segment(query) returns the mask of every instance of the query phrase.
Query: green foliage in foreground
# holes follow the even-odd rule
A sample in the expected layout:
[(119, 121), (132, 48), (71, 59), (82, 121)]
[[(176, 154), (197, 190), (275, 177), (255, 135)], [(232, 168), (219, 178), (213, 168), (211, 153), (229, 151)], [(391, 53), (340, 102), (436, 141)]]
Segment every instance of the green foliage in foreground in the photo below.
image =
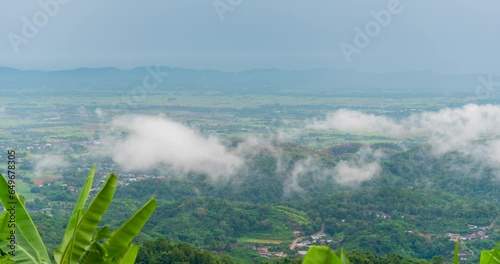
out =
[(237, 264), (228, 256), (218, 256), (208, 251), (192, 247), (188, 244), (183, 242), (179, 243), (173, 243), (163, 238), (159, 238), (153, 241), (146, 241), (140, 247), (136, 262), (138, 264), (149, 264), (172, 263), (202, 263), (225, 264)]
[(490, 250), (486, 250), (481, 252), (480, 264), (495, 264), (500, 263), (500, 243), (498, 243), (496, 247), (494, 249)]
[(329, 247), (325, 246), (312, 246), (308, 251), (303, 260), (303, 264), (350, 264), (349, 257), (341, 248), (337, 256)]
[[(249, 248), (239, 248), (240, 250), (248, 252), (253, 257), (240, 257), (225, 255), (219, 255), (213, 252), (196, 248), (189, 244), (184, 242), (173, 242), (163, 238), (156, 238), (158, 239), (145, 241), (141, 244), (136, 263), (140, 264), (186, 263), (213, 264), (242, 264), (246, 263), (275, 264), (324, 263), (325, 256), (338, 261), (340, 258), (341, 263), (364, 264), (440, 264), (444, 263), (444, 258), (439, 257), (432, 260), (414, 259), (395, 254), (391, 254), (384, 256), (377, 256), (370, 252), (365, 252), (353, 251), (348, 253), (341, 251), (334, 253), (327, 247), (312, 247), (305, 259), (299, 258), (270, 258), (259, 257), (258, 255), (254, 256), (255, 251)], [(312, 251), (319, 251), (320, 256), (312, 256)], [(321, 256), (324, 252), (326, 255)]]
[[(303, 260), (302, 264), (351, 264), (349, 257), (341, 248), (337, 254), (330, 249), (329, 247), (325, 246), (312, 246), (308, 251)], [(500, 264), (500, 242), (494, 249), (482, 251), (480, 260), (480, 264)], [(458, 249), (458, 242), (455, 248), (454, 255), (454, 259), (453, 264), (459, 264)]]
[[(102, 218), (113, 198), (117, 183), (117, 178), (114, 174), (110, 174), (105, 183), (86, 209), (84, 209), (86, 201), (90, 193), (95, 171), (95, 166), (90, 172), (79, 196), (67, 227), (62, 243), (53, 255), (57, 264), (68, 263), (92, 264), (103, 263), (134, 263), (140, 247), (131, 243), (132, 239), (137, 236), (144, 225), (152, 214), (156, 206), (156, 201), (151, 199), (118, 229), (113, 232), (106, 226), (97, 229)], [(24, 198), (11, 190), (12, 182), (8, 182), (0, 173), (0, 198), (3, 205), (6, 209), (0, 216), (0, 248), (2, 256), (0, 263), (50, 263), (49, 255), (36, 227), (26, 209)], [(15, 216), (15, 225), (10, 221)]]

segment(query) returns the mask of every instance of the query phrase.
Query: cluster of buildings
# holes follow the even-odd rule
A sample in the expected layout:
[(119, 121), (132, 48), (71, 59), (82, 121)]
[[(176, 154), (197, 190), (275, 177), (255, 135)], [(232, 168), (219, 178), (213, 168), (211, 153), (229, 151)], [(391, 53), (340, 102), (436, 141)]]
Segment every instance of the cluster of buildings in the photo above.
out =
[[(315, 234), (309, 236), (297, 238), (296, 240), (296, 244), (291, 246), (291, 250), (292, 249), (296, 246), (299, 250), (297, 252), (298, 255), (303, 256), (307, 253), (307, 248), (308, 250), (311, 246), (318, 245), (327, 245), (335, 243), (339, 243), (343, 241), (343, 238), (328, 238), (327, 234), (323, 232), (324, 228), (324, 226), (323, 226), (321, 231)], [(301, 234), (297, 231), (293, 233), (296, 235)]]
[[(136, 176), (132, 174), (127, 174), (123, 175), (119, 174), (117, 175), (119, 179), (118, 184), (121, 186), (125, 186), (132, 182), (142, 181), (148, 179), (165, 179), (165, 176), (152, 176), (146, 175)], [(66, 184), (62, 184), (61, 186), (63, 190), (67, 191), (72, 192), (78, 191), (77, 187), (70, 185)], [(89, 191), (97, 191), (100, 189), (98, 188), (93, 188)], [(100, 180), (101, 184), (105, 182), (105, 180)], [(43, 188), (43, 185), (38, 186)], [(50, 183), (46, 184), (50, 186)]]
[(465, 261), (469, 258), (474, 255), (474, 252), (470, 251), (459, 251), (458, 255), (461, 261)]
[(119, 179), (118, 183), (120, 186), (129, 185), (129, 183), (133, 182), (142, 181), (148, 179), (165, 179), (165, 176), (156, 176), (144, 175), (136, 176), (133, 174), (117, 174), (118, 179)]
[(339, 243), (343, 241), (343, 238), (331, 238), (327, 239), (325, 234), (316, 234), (314, 235), (310, 235), (311, 239), (301, 238), (300, 237), (297, 241), (296, 247), (300, 249), (304, 248), (308, 248), (314, 245), (326, 245), (334, 243)]
[(255, 248), (259, 255), (262, 257), (270, 258), (275, 257), (286, 257), (289, 256), (285, 253), (280, 251), (281, 252), (270, 252), (268, 247), (262, 246), (261, 247)]
[(471, 234), (463, 235), (458, 234), (450, 233), (445, 234), (445, 236), (449, 238), (449, 241), (453, 242), (469, 240), (480, 239), (488, 239), (488, 236), (487, 236), (485, 231), (483, 231), (481, 230)]
[[(378, 211), (364, 211), (366, 212), (370, 215), (373, 215), (378, 218), (389, 219), (391, 219), (392, 216), (391, 215), (384, 212)], [(402, 218), (404, 218), (403, 216)]]
[(461, 241), (471, 240), (478, 239), (489, 239), (488, 235), (486, 235), (486, 231), (490, 229), (490, 227), (488, 226), (484, 226), (468, 225), (469, 229), (472, 230), (477, 230), (477, 231), (471, 234), (463, 235), (452, 233), (447, 233), (444, 235), (450, 239), (448, 240), (454, 242)]
[[(290, 247), (290, 250), (297, 248), (297, 255), (304, 256), (309, 248), (314, 245), (326, 245), (334, 243), (338, 243), (342, 242), (343, 238), (330, 238), (323, 232), (324, 226), (321, 231), (315, 234), (308, 236), (304, 236), (300, 237), (304, 233), (301, 231), (293, 231), (293, 233), (296, 238), (292, 243)], [(254, 246), (253, 249), (262, 257), (270, 258), (279, 257), (287, 257), (286, 253), (281, 251), (275, 252), (271, 252), (269, 248), (263, 245), (257, 246), (259, 247)]]

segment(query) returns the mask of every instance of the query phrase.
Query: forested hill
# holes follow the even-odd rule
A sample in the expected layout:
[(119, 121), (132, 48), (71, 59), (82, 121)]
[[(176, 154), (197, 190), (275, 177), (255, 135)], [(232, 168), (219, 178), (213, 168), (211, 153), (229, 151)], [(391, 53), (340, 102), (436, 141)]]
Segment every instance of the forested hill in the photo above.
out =
[[(357, 186), (343, 186), (328, 178), (315, 177), (314, 170), (299, 177), (301, 192), (286, 194), (287, 178), (291, 171), (277, 171), (278, 163), (287, 160), (290, 164), (307, 156), (302, 148), (287, 146), (280, 158), (265, 152), (252, 156), (251, 175), (242, 175), (228, 182), (211, 183), (204, 175), (196, 174), (132, 183), (119, 189), (116, 195), (118, 202), (105, 220), (114, 223), (124, 211), (131, 211), (143, 201), (152, 196), (163, 201), (144, 230), (151, 238), (160, 235), (176, 241), (184, 241), (201, 248), (224, 252), (244, 258), (249, 257), (245, 244), (258, 245), (268, 240), (278, 244), (270, 248), (276, 251), (286, 251), (290, 242), (294, 239), (293, 230), (306, 235), (314, 234), (324, 227), (324, 231), (334, 241), (333, 248), (343, 247), (349, 250), (368, 251), (380, 256), (395, 253), (403, 256), (430, 259), (439, 255), (450, 258), (454, 245), (447, 233), (469, 235), (478, 232), (467, 225), (493, 227), (485, 231), (484, 237), (467, 241), (464, 245), (464, 252), (477, 252), (481, 249), (493, 247), (500, 238), (500, 231), (494, 221), (500, 212), (499, 199), (499, 184), (494, 170), (455, 153), (438, 157), (430, 154), (428, 146), (422, 145), (405, 151), (383, 144), (372, 148), (383, 148), (390, 154), (381, 161), (382, 171), (378, 176)], [(337, 154), (329, 154), (331, 150), (314, 152), (317, 158), (326, 166), (332, 166), (342, 160), (350, 160), (351, 152), (337, 150)]]
[[(324, 173), (321, 169), (333, 167), (340, 161), (349, 161), (358, 159), (352, 153), (357, 152), (364, 144), (352, 145), (347, 148), (343, 145), (336, 148), (337, 154), (330, 154), (331, 149), (320, 151), (306, 150), (301, 146), (289, 145), (279, 146), (282, 150), (278, 156), (265, 150), (251, 155), (247, 161), (248, 165), (246, 172), (235, 176), (227, 181), (214, 182), (209, 180), (206, 175), (191, 173), (185, 175), (163, 179), (154, 179), (146, 184), (139, 183), (126, 186), (118, 191), (117, 197), (146, 199), (152, 195), (163, 199), (174, 200), (187, 197), (205, 196), (224, 199), (232, 201), (241, 201), (261, 203), (271, 203), (297, 201), (317, 198), (336, 193), (364, 193), (382, 188), (395, 188), (404, 190), (404, 193), (417, 193), (425, 195), (438, 195), (449, 201), (457, 197), (482, 200), (484, 204), (495, 204), (500, 198), (500, 183), (495, 169), (457, 153), (451, 153), (441, 156), (432, 155), (429, 145), (419, 145), (407, 150), (402, 150), (396, 145), (383, 143), (371, 145), (371, 149), (384, 151), (388, 155), (379, 161), (381, 168), (381, 172), (370, 180), (349, 186), (338, 184), (333, 177), (319, 177), (318, 172)], [(289, 177), (298, 161), (306, 160), (312, 156), (317, 162), (309, 164), (310, 168), (297, 177), (298, 185), (302, 190), (294, 192), (287, 190)]]
[[(358, 184), (344, 185), (328, 175), (328, 169), (342, 163), (360, 159), (353, 154), (368, 146), (361, 144), (345, 144), (319, 151), (310, 150), (302, 146), (286, 144), (275, 146), (275, 152), (264, 149), (251, 153), (246, 159), (246, 169), (229, 178), (215, 181), (206, 175), (194, 173), (168, 175), (164, 177), (131, 182), (118, 188), (113, 201), (103, 220), (114, 229), (151, 197), (155, 197), (159, 204), (155, 212), (138, 238), (139, 242), (163, 237), (176, 243), (184, 241), (197, 248), (214, 252), (219, 255), (229, 254), (234, 260), (253, 263), (266, 259), (259, 257), (258, 248), (264, 248), (273, 254), (285, 253), (290, 258), (296, 258), (301, 249), (291, 244), (297, 238), (307, 239), (311, 235), (323, 232), (327, 235), (324, 242), (335, 248), (343, 247), (349, 251), (369, 252), (378, 256), (394, 254), (410, 258), (432, 259), (437, 256), (450, 258), (454, 248), (453, 235), (466, 238), (461, 247), (462, 254), (476, 254), (469, 257), (470, 264), (476, 262), (480, 250), (492, 248), (500, 238), (499, 223), (495, 221), (499, 215), (500, 184), (496, 169), (457, 153), (435, 156), (428, 145), (420, 145), (404, 150), (396, 145), (384, 143), (369, 145), (370, 149), (386, 153), (378, 161), (381, 171), (372, 178)], [(34, 222), (41, 222), (41, 233), (47, 243), (54, 246), (58, 244), (63, 221), (55, 220), (67, 218), (68, 214), (56, 211), (54, 217), (38, 215)], [(65, 193), (61, 196), (60, 186), (46, 186), (38, 191), (52, 201), (66, 203), (76, 198), (76, 193)], [(297, 163), (305, 166), (297, 173)], [(66, 180), (72, 181), (69, 174)]]

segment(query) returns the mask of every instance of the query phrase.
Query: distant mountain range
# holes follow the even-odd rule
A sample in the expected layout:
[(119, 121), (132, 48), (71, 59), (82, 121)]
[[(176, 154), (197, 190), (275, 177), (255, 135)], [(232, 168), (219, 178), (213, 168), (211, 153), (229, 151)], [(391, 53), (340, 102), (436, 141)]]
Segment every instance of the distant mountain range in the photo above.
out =
[[(366, 73), (344, 70), (315, 69), (303, 71), (290, 71), (271, 69), (262, 69), (239, 72), (226, 72), (214, 70), (194, 70), (178, 68), (161, 67), (161, 72), (169, 72), (168, 77), (164, 77), (158, 88), (159, 90), (182, 91), (215, 91), (227, 93), (287, 93), (296, 94), (315, 93), (345, 96), (370, 96), (397, 97), (403, 95), (466, 97), (474, 97), (477, 86), (481, 85), (480, 75), (465, 74), (461, 75), (443, 75), (427, 71), (419, 72)], [(100, 91), (129, 90), (141, 85), (144, 77), (149, 74), (146, 67), (140, 67), (128, 70), (123, 70), (115, 68), (81, 68), (69, 70), (51, 71), (21, 70), (10, 68), (0, 67), (0, 90), (35, 90), (40, 91), (47, 90)], [(493, 80), (499, 80), (498, 76), (493, 76)], [(484, 75), (486, 81), (488, 76)]]

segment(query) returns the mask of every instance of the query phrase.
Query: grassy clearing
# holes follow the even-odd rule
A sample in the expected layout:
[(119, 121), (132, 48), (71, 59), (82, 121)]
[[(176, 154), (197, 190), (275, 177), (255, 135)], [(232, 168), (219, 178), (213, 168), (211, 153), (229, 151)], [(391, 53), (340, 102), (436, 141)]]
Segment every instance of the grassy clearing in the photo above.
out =
[(42, 185), (46, 182), (52, 182), (60, 179), (63, 177), (57, 176), (51, 176), (47, 177), (44, 177), (32, 178), (32, 180), (36, 187), (37, 186)]
[(33, 187), (29, 184), (20, 180), (16, 182), (16, 187), (15, 191), (23, 196), (28, 199), (33, 198), (40, 198), (39, 194), (31, 193), (31, 188)]
[(291, 230), (287, 227), (288, 228), (284, 228), (282, 227), (286, 224), (286, 220), (283, 222), (274, 222), (277, 226), (272, 228), (274, 229), (264, 232), (258, 232), (246, 233), (244, 237), (243, 238), (249, 239), (270, 240), (277, 240), (288, 241), (293, 239), (293, 235), (292, 230)]
[(278, 239), (265, 239), (251, 238), (246, 237), (242, 238), (238, 238), (237, 241), (239, 243), (244, 243), (263, 244), (276, 244), (274, 245), (280, 244), (284, 242), (284, 240)]
[(274, 208), (288, 216), (289, 219), (294, 222), (300, 225), (306, 225), (310, 223), (310, 221), (308, 218), (306, 213), (284, 206), (274, 206)]

